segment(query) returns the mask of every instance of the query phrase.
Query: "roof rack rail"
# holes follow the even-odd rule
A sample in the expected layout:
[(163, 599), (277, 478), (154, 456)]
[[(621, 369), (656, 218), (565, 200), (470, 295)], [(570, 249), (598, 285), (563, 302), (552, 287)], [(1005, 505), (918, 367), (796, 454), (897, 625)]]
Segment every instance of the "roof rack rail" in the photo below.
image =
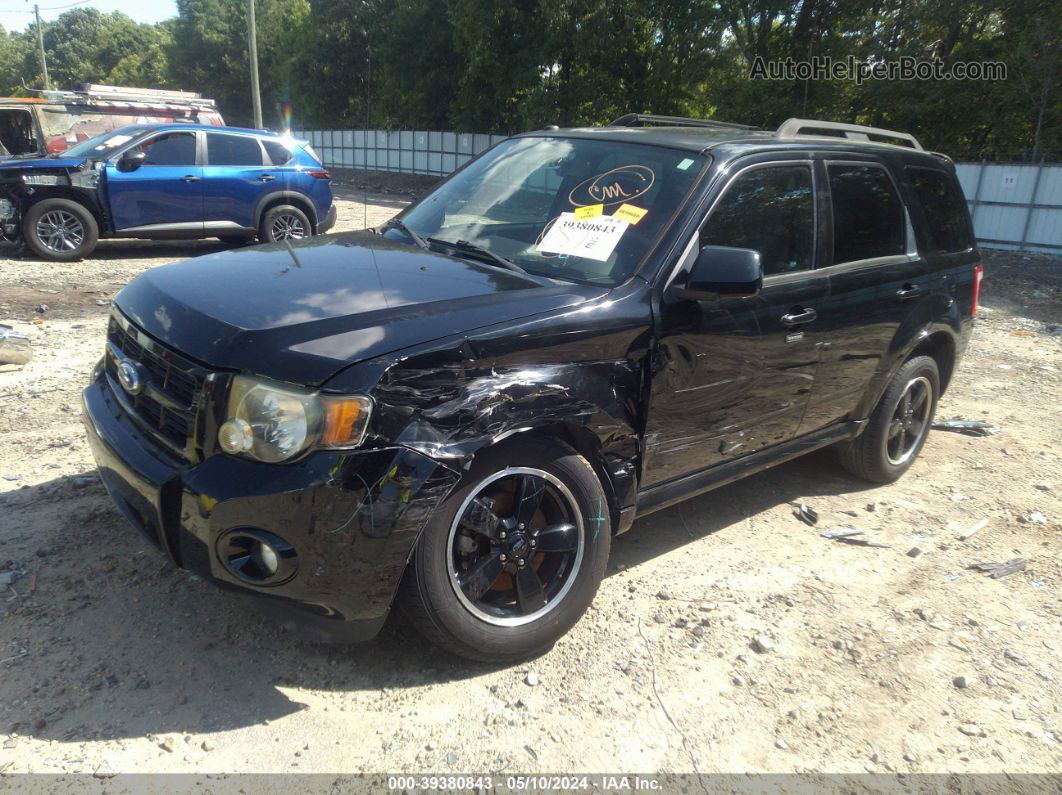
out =
[[(776, 132), (777, 137), (788, 138), (805, 136), (829, 138), (843, 137), (848, 139), (874, 143), (889, 143), (873, 140), (870, 135), (902, 141), (901, 147), (924, 150), (918, 140), (911, 134), (880, 128), (853, 124), (796, 118), (790, 118), (780, 125)], [(816, 130), (820, 131), (829, 130), (841, 132), (841, 136), (814, 134)]]
[(647, 114), (627, 113), (615, 119), (606, 126), (612, 127), (619, 126), (645, 126), (649, 124), (671, 125), (740, 130), (755, 130), (760, 129), (753, 126), (739, 124), (708, 119), (698, 119)]
[(167, 89), (155, 89), (88, 83), (79, 83), (75, 88), (75, 92), (82, 92), (90, 94), (105, 95), (109, 94), (125, 96), (143, 96), (164, 99), (203, 100), (201, 93)]
[(74, 91), (30, 89), (48, 101), (67, 102), (92, 102), (120, 104), (129, 103), (159, 107), (177, 108), (186, 107), (212, 109), (216, 106), (215, 101), (194, 92), (129, 87), (82, 83), (77, 85)]

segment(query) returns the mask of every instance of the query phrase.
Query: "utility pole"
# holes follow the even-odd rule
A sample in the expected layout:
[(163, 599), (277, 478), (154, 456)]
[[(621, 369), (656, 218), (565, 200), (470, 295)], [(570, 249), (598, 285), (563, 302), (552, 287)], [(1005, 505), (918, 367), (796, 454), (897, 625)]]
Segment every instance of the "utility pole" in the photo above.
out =
[(40, 62), (43, 75), (44, 86), (45, 90), (50, 90), (50, 84), (46, 61), (43, 39), (43, 33), (39, 10), (39, 5), (35, 3), (34, 8), (36, 23)]
[(255, 128), (262, 128), (263, 125), (259, 81), (256, 35), (255, 10), (254, 0), (247, 0), (248, 45), (249, 49), (252, 102)]

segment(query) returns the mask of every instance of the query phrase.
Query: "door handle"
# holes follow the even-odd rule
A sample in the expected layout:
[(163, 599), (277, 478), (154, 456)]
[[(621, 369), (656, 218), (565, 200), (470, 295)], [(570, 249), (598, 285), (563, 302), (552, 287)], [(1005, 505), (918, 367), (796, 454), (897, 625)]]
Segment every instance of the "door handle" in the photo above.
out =
[(195, 175), (185, 175), (182, 179), (184, 182), (189, 183), (196, 182), (200, 181), (200, 177)]
[(919, 286), (910, 284), (905, 284), (901, 290), (897, 291), (896, 296), (900, 301), (907, 301), (918, 297), (922, 294), (922, 290)]
[(268, 182), (273, 181), (277, 178), (275, 176), (268, 174), (263, 174), (258, 176), (258, 180), (264, 182)]
[(791, 312), (782, 316), (781, 319), (782, 324), (789, 327), (809, 323), (813, 321), (817, 318), (817, 314), (816, 310), (802, 307), (797, 307)]

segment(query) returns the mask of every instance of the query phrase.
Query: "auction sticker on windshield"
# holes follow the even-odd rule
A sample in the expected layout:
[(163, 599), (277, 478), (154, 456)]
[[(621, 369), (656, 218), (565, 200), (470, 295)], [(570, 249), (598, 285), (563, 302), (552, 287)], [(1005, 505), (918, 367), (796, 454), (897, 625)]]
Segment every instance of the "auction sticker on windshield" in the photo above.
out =
[(588, 220), (576, 220), (574, 213), (562, 213), (548, 230), (537, 247), (537, 251), (548, 254), (558, 254), (585, 258), (604, 262), (610, 257), (629, 225), (628, 221), (609, 216), (601, 216)]

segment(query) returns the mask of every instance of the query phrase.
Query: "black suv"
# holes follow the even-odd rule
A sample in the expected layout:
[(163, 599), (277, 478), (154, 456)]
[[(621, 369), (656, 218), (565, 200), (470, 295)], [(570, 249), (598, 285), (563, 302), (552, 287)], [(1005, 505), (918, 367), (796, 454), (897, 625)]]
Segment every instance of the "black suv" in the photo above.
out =
[(491, 661), (516, 660), (545, 650), (586, 611), (605, 571), (611, 540), (640, 516), (815, 449), (834, 444), (845, 468), (876, 483), (894, 481), (912, 464), (971, 333), (982, 270), (953, 164), (906, 135), (878, 129), (794, 119), (773, 133), (714, 122), (628, 116), (605, 128), (538, 131), (503, 140), (380, 229), (221, 253), (147, 271), (118, 294), (103, 357), (84, 396), (88, 435), (105, 483), (124, 514), (176, 563), (229, 588), (256, 595), (280, 622), (319, 637), (370, 638), (380, 629), (396, 599), (428, 639), (459, 655)]

